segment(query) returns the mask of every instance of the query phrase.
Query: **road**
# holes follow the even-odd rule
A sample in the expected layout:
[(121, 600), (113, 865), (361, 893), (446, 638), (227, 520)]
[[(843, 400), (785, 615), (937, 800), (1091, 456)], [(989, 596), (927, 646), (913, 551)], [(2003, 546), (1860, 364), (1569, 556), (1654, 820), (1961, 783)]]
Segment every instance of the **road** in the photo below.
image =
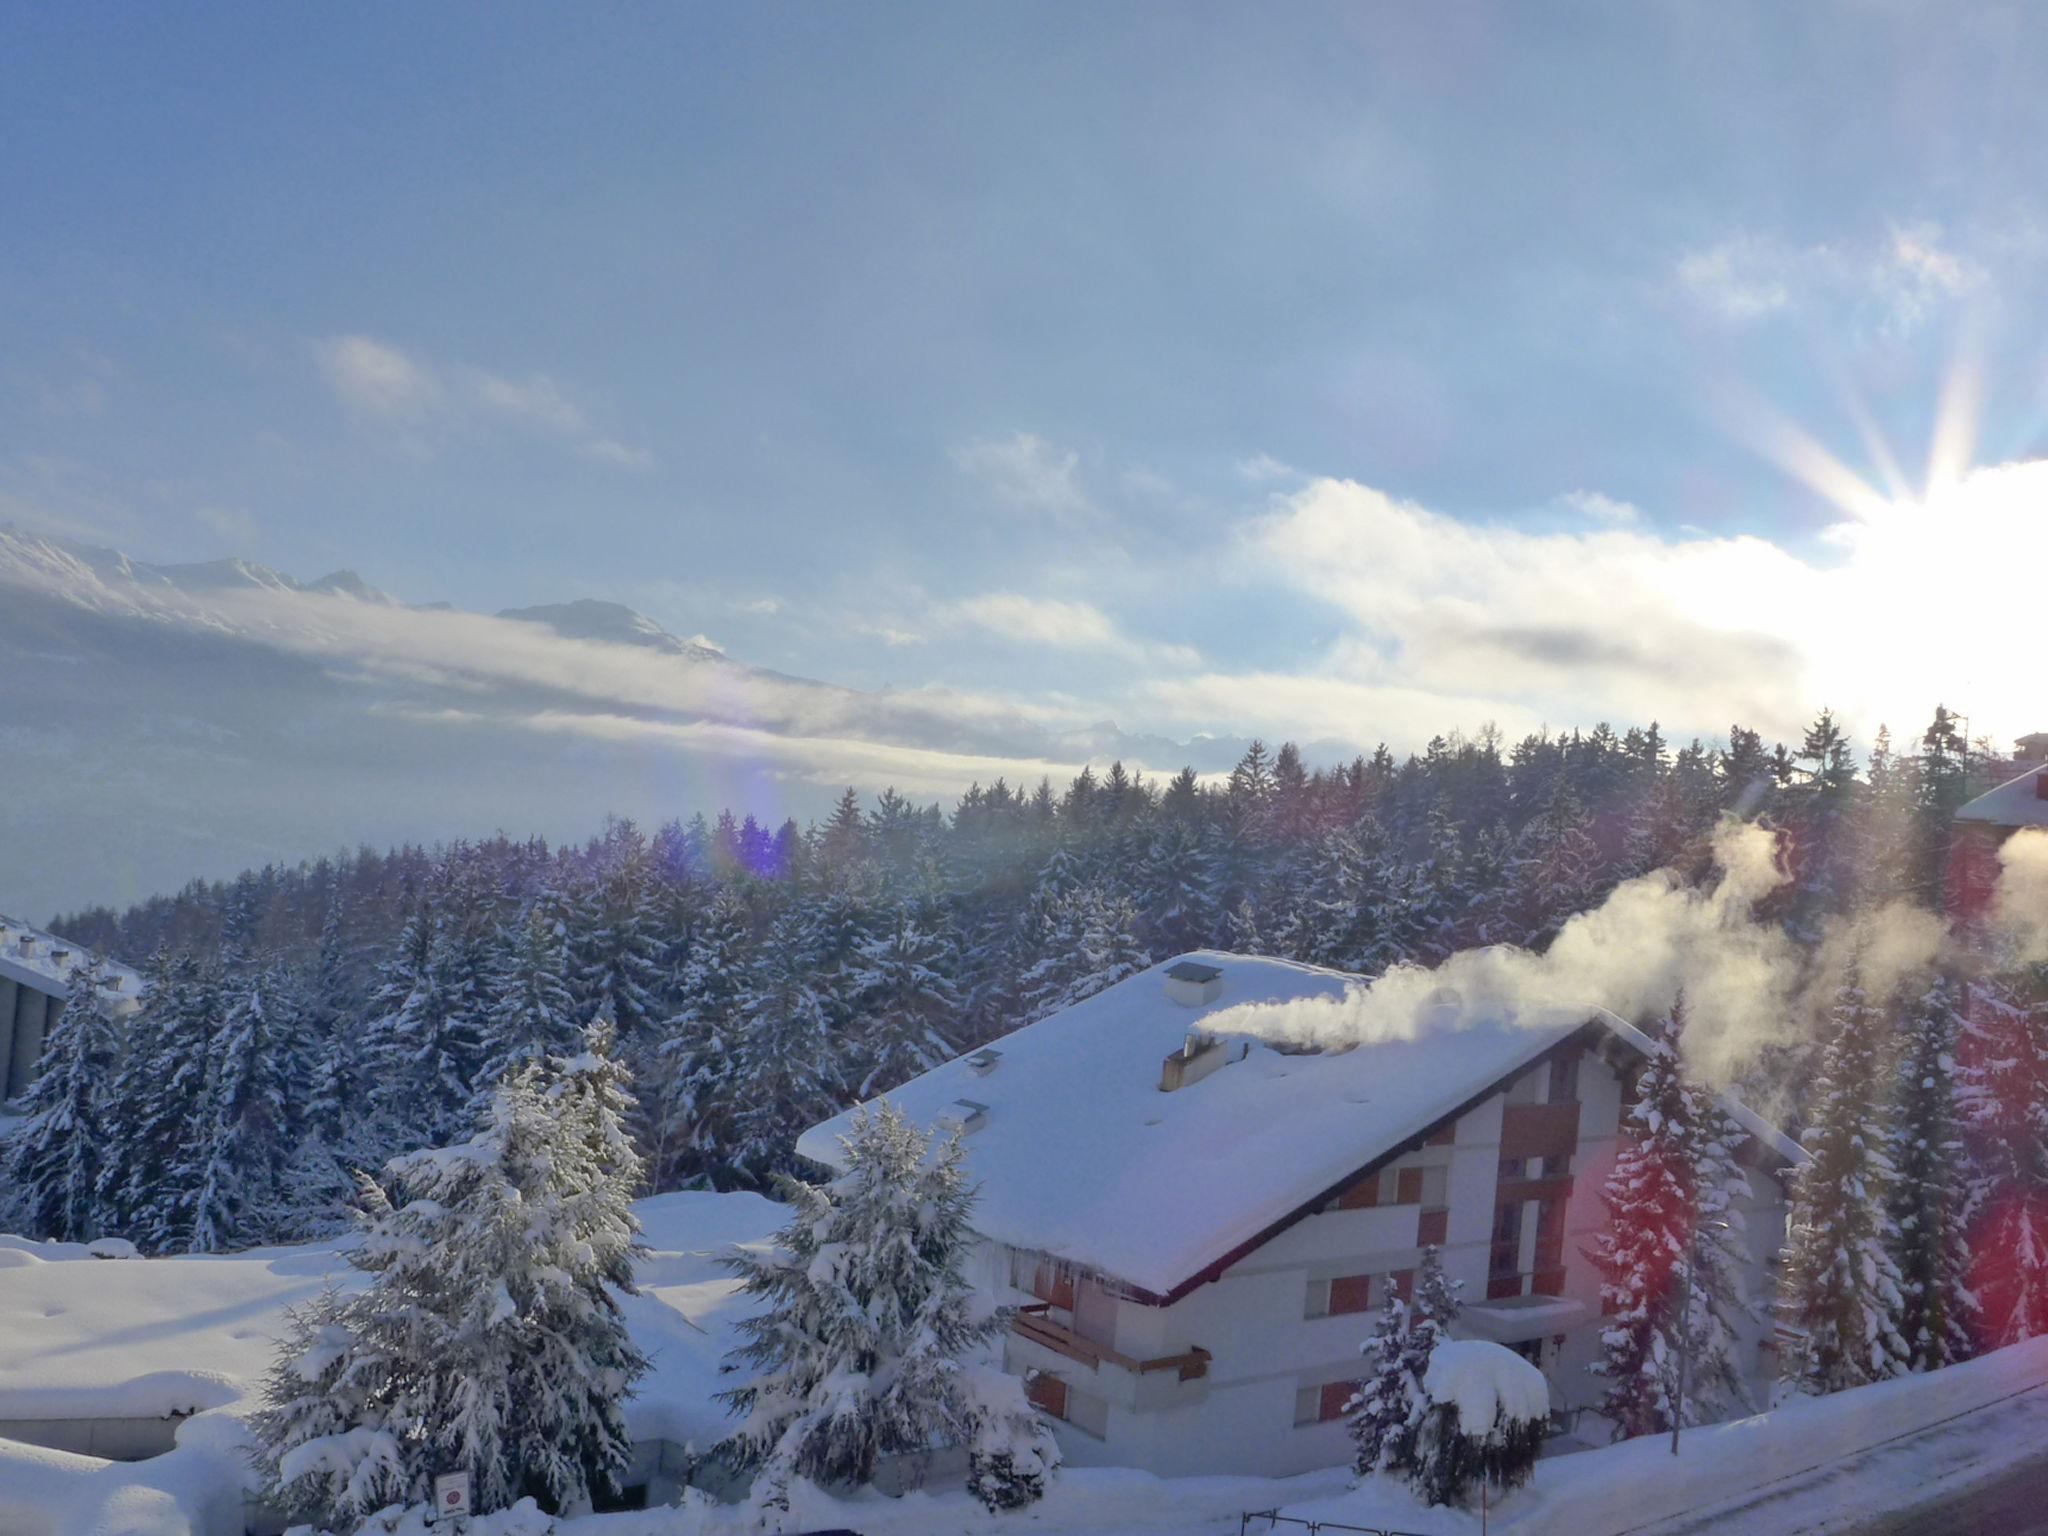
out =
[(1636, 1536), (2048, 1536), (2048, 1389), (2037, 1389), (1929, 1429), (1684, 1517), (1641, 1528)]
[(1975, 1486), (1892, 1515), (1882, 1516), (1847, 1528), (1846, 1536), (1967, 1536), (2040, 1536), (2048, 1531), (2048, 1446), (2044, 1446), (2041, 1455)]

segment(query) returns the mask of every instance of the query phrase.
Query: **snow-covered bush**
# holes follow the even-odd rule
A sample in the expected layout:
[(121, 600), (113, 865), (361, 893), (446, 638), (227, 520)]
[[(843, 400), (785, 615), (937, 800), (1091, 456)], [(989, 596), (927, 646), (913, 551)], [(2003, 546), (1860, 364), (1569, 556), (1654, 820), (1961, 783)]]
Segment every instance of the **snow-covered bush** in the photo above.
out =
[(627, 1206), (641, 1175), (621, 1122), (629, 1101), (607, 1052), (608, 1029), (596, 1027), (584, 1056), (521, 1072), (492, 1095), (485, 1128), (465, 1145), (410, 1154), (387, 1166), (399, 1203), (365, 1179), (363, 1240), (349, 1261), (375, 1279), (356, 1297), (327, 1296), (295, 1316), (265, 1387), (265, 1406), (254, 1421), (266, 1493), (292, 1515), (332, 1526), (428, 1499), (435, 1473), (458, 1467), (472, 1471), (475, 1508), (489, 1513), (530, 1494), (557, 1510), (576, 1511), (615, 1486), (630, 1452), (620, 1404), (646, 1364), (626, 1332), (616, 1295), (631, 1292), (636, 1226)]
[(763, 1510), (786, 1510), (792, 1481), (866, 1485), (883, 1457), (967, 1442), (975, 1458), (976, 1495), (1010, 1504), (1034, 1496), (1057, 1456), (1012, 1379), (1007, 1390), (971, 1374), (969, 1365), (1006, 1327), (1005, 1316), (979, 1316), (961, 1266), (972, 1238), (968, 1220), (972, 1204), (957, 1136), (936, 1146), (888, 1103), (858, 1114), (846, 1138), (846, 1173), (824, 1185), (782, 1181), (794, 1216), (766, 1255), (737, 1250), (726, 1261), (767, 1308), (741, 1325), (749, 1340), (734, 1357), (756, 1369), (754, 1381), (723, 1396), (744, 1419), (721, 1450), (738, 1467), (756, 1469), (754, 1500)]
[(1045, 1495), (1047, 1481), (1059, 1465), (1059, 1450), (1026, 1398), (1019, 1379), (988, 1365), (963, 1372), (963, 1391), (970, 1423), (968, 1491), (993, 1513), (1026, 1507)]
[(1539, 1456), (1549, 1417), (1548, 1385), (1540, 1370), (1510, 1349), (1484, 1340), (1442, 1341), (1435, 1347), (1422, 1383), (1425, 1405), (1415, 1442), (1415, 1463), (1410, 1484), (1429, 1505), (1463, 1503), (1477, 1482), (1504, 1489), (1527, 1483)]

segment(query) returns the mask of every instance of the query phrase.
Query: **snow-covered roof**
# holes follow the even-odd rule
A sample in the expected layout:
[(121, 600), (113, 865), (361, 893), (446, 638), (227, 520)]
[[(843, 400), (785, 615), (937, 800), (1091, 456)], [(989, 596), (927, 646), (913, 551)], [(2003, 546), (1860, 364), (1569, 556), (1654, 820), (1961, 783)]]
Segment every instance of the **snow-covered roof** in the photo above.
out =
[(2005, 827), (2048, 827), (2048, 800), (2042, 797), (2037, 782), (2045, 770), (2037, 764), (2020, 775), (1965, 804), (1955, 814), (1955, 820), (1985, 823)]
[[(997, 1065), (982, 1073), (966, 1058), (941, 1065), (885, 1095), (919, 1126), (939, 1125), (963, 1098), (988, 1106), (981, 1124), (963, 1139), (969, 1174), (980, 1186), (974, 1226), (993, 1240), (1058, 1256), (1164, 1296), (1370, 1163), (1413, 1138), (1595, 1019), (1646, 1047), (1643, 1036), (1593, 1007), (1547, 1008), (1512, 1019), (1439, 1016), (1413, 1036), (1331, 1053), (1290, 1054), (1251, 1040), (1246, 1055), (1173, 1092), (1160, 1091), (1161, 1063), (1198, 1023), (1235, 1040), (1219, 1013), (1239, 1005), (1341, 997), (1359, 978), (1281, 960), (1204, 951), (1163, 963), (1000, 1040)], [(1164, 974), (1190, 960), (1222, 971), (1221, 994), (1207, 1006), (1188, 1007), (1166, 996)], [(797, 1150), (815, 1161), (836, 1166), (851, 1110), (803, 1133)]]
[[(73, 973), (87, 964), (91, 954), (81, 946), (0, 914), (0, 977), (60, 997), (68, 997)], [(133, 970), (108, 959), (104, 972), (108, 977), (118, 979), (117, 996), (131, 1002), (139, 999), (143, 978)]]

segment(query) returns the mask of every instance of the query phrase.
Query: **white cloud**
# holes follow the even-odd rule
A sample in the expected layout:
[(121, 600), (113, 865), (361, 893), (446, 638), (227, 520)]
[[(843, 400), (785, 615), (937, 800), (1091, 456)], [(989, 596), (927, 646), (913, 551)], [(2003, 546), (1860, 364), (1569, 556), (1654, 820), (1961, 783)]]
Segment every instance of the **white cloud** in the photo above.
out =
[(1794, 245), (1768, 236), (1746, 233), (1680, 255), (1672, 267), (1675, 285), (1694, 305), (1719, 321), (1738, 326), (1820, 302), (1844, 305), (1889, 331), (1911, 329), (1944, 303), (1958, 299), (1981, 285), (1987, 275), (1980, 263), (1948, 247), (1941, 227), (1924, 222), (1890, 228), (1883, 238), (1861, 242)]
[[(1842, 515), (1824, 542), (1834, 559), (1816, 564), (1757, 537), (1658, 535), (1632, 524), (1550, 534), (1463, 523), (1350, 481), (1319, 479), (1244, 528), (1242, 552), (1271, 578), (1341, 611), (1349, 626), (1310, 669), (1289, 674), (1206, 675), (1142, 684), (1139, 692), (1173, 717), (1176, 726), (1326, 732), (1356, 742), (1417, 740), (1452, 725), (1661, 720), (1670, 730), (1716, 734), (1735, 721), (1789, 737), (1826, 701), (1867, 740), (1881, 721), (1902, 732), (1925, 720), (1937, 702), (1968, 708), (1978, 728), (2009, 736), (2038, 727), (2038, 573), (2048, 566), (2048, 461), (1974, 471), (1929, 504), (1871, 507)], [(1970, 592), (1971, 632), (1962, 646), (1932, 643), (1923, 623), (1928, 592)]]
[(465, 364), (443, 366), (388, 341), (365, 335), (331, 337), (316, 344), (315, 354), (322, 375), (343, 404), (361, 416), (402, 426), (414, 434), (431, 425), (494, 423), (500, 428), (520, 429), (556, 441), (586, 457), (618, 467), (643, 468), (654, 463), (651, 453), (598, 432), (571, 390), (545, 373), (515, 377)]
[(1056, 447), (1036, 434), (1020, 431), (1005, 438), (977, 440), (954, 451), (953, 458), (957, 466), (983, 484), (995, 497), (1012, 506), (1065, 519), (1089, 515), (1094, 509), (1078, 481), (1079, 455)]
[(848, 627), (854, 632), (879, 639), (888, 647), (897, 648), (923, 644), (926, 638), (924, 634), (892, 622), (855, 617), (849, 621)]
[(1558, 498), (1562, 504), (1597, 521), (1617, 526), (1637, 524), (1643, 520), (1641, 510), (1631, 503), (1613, 498), (1597, 491), (1575, 490), (1564, 494)]
[(260, 532), (260, 524), (254, 514), (243, 508), (214, 505), (206, 505), (199, 508), (195, 515), (201, 524), (235, 545), (238, 551), (244, 551), (256, 541)]
[(1292, 466), (1261, 451), (1250, 457), (1239, 460), (1236, 466), (1237, 473), (1244, 480), (1257, 484), (1303, 479), (1301, 473)]
[(741, 601), (735, 604), (737, 611), (758, 616), (772, 616), (780, 612), (783, 605), (779, 599), (771, 596)]
[(944, 606), (937, 612), (942, 621), (967, 624), (1009, 641), (1042, 648), (1120, 656), (1174, 666), (1199, 665), (1199, 654), (1187, 646), (1143, 642), (1126, 635), (1107, 614), (1088, 602), (994, 591)]
[(419, 418), (440, 405), (443, 393), (433, 369), (390, 343), (362, 335), (346, 335), (319, 342), (316, 355), (323, 375), (344, 404), (364, 414), (381, 417)]

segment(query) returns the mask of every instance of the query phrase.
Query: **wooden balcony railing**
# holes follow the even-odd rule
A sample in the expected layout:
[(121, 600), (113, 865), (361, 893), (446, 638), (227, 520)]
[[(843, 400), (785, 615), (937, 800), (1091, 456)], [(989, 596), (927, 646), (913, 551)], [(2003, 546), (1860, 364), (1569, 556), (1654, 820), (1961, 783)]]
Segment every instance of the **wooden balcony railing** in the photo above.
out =
[(1177, 1355), (1139, 1360), (1083, 1336), (1047, 1316), (1047, 1304), (1041, 1303), (1020, 1308), (1012, 1317), (1011, 1330), (1020, 1337), (1095, 1369), (1106, 1363), (1139, 1375), (1174, 1370), (1183, 1382), (1205, 1376), (1213, 1355), (1199, 1346)]

